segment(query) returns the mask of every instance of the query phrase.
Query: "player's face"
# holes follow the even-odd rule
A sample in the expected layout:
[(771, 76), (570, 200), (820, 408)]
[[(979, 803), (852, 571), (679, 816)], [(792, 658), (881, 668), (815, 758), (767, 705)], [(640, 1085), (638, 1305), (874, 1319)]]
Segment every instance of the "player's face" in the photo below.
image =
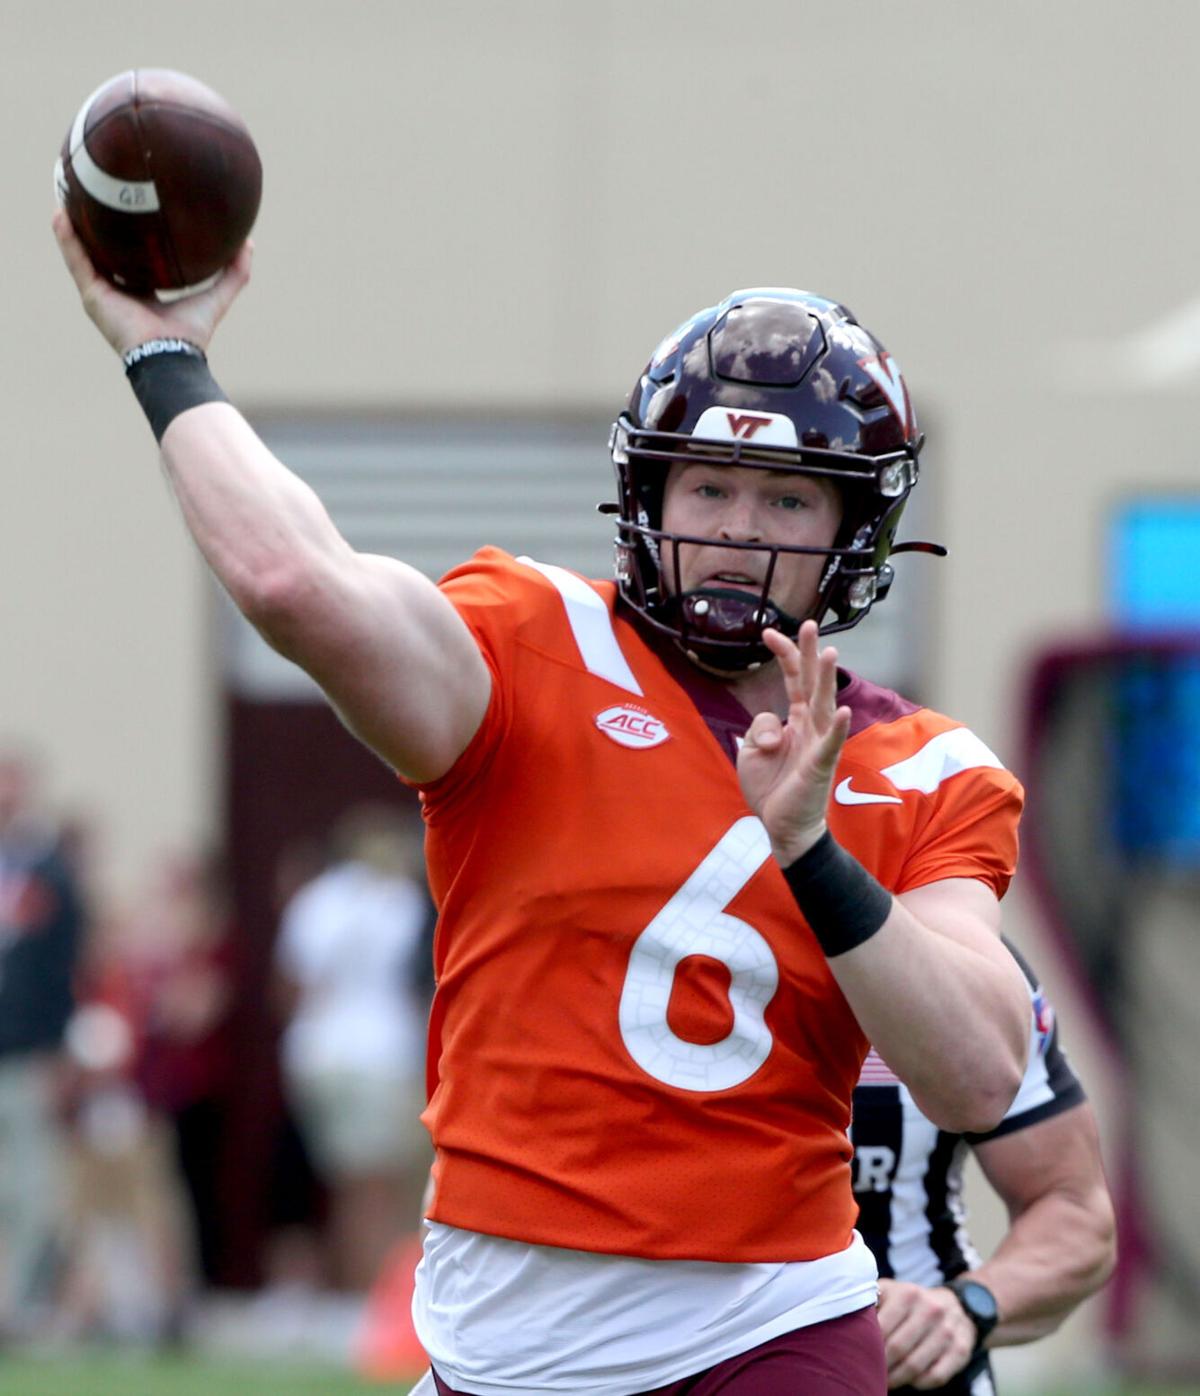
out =
[[(759, 596), (771, 559), (766, 551), (729, 548), (726, 543), (803, 546), (824, 549), (833, 545), (843, 514), (838, 490), (831, 482), (790, 472), (698, 462), (672, 463), (664, 486), (663, 530), (713, 540), (710, 545), (680, 544), (680, 590), (686, 592), (701, 588), (742, 589)], [(780, 554), (772, 579), (771, 600), (786, 613), (804, 617), (815, 602), (827, 558), (819, 554)], [(675, 589), (669, 550), (664, 558), (665, 583)]]

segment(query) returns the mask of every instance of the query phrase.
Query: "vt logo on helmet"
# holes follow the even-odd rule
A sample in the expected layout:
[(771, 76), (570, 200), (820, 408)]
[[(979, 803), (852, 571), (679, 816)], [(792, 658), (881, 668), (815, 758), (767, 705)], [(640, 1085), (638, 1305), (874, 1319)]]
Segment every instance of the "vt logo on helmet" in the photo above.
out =
[[(885, 595), (893, 579), (889, 555), (909, 548), (944, 553), (938, 545), (893, 543), (905, 502), (917, 479), (921, 437), (907, 387), (894, 358), (840, 305), (799, 290), (773, 288), (741, 291), (690, 318), (657, 348), (612, 429), (610, 443), (620, 502), (601, 508), (617, 515), (616, 574), (621, 593), (654, 627), (676, 638), (686, 651), (710, 667), (734, 673), (770, 658), (760, 636), (769, 625), (793, 636), (806, 616), (786, 614), (771, 598), (771, 585), (781, 553), (821, 554), (827, 559), (811, 614), (825, 634), (851, 628)], [(831, 548), (751, 541), (720, 544), (766, 556), (766, 576), (757, 592), (706, 585), (687, 591), (680, 587), (679, 545), (712, 545), (713, 540), (663, 531), (663, 486), (671, 463), (700, 461), (822, 478), (837, 485), (843, 519)]]
[[(749, 440), (753, 438), (762, 427), (771, 425), (772, 421), (779, 420), (773, 416), (761, 416), (727, 411), (725, 414), (731, 437)], [(708, 409), (712, 412), (716, 412), (720, 409)]]

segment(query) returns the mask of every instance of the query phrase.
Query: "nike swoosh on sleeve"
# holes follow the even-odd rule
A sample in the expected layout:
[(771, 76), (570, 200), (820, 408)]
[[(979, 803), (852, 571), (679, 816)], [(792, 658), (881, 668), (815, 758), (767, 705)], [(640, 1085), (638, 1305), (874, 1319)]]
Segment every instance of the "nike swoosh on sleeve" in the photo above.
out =
[(884, 803), (903, 803), (900, 797), (876, 793), (859, 791), (852, 788), (851, 778), (845, 778), (837, 786), (834, 792), (834, 797), (837, 802), (844, 805), (854, 805)]

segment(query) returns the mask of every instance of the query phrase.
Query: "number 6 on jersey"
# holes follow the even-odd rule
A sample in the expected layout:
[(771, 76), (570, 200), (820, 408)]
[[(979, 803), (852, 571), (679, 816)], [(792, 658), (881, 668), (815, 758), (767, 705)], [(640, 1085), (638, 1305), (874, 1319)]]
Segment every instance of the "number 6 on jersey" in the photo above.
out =
[[(769, 838), (760, 820), (752, 816), (738, 819), (634, 942), (620, 1001), (619, 1022), (623, 1042), (638, 1066), (659, 1081), (686, 1090), (705, 1092), (731, 1089), (749, 1079), (766, 1060), (774, 1043), (763, 1016), (778, 987), (778, 965), (769, 943), (752, 925), (724, 911), (770, 856)], [(668, 1024), (668, 1010), (677, 969), (683, 958), (706, 955), (726, 966), (732, 976), (728, 992), (734, 1018), (731, 1032), (717, 1043), (699, 1044), (678, 1037)]]

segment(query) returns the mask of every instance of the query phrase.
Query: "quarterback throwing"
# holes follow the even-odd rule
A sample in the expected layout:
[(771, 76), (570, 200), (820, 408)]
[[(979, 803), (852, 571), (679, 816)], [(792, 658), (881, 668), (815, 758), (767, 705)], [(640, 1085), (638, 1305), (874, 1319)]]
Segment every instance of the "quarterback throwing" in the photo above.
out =
[(1004, 1117), (1023, 1075), (1031, 1010), (1021, 973), (999, 939), (999, 900), (1013, 871), (1020, 786), (982, 742), (959, 724), (842, 671), (818, 633), (852, 626), (887, 592), (897, 521), (918, 473), (920, 435), (896, 361), (842, 306), (798, 290), (745, 290), (691, 317), (655, 350), (615, 425), (617, 576), (598, 580), (486, 547), (436, 585), (397, 559), (356, 554), (337, 533), (316, 495), (269, 452), (214, 382), (204, 357), (214, 330), (251, 271), (247, 248), (211, 291), (167, 307), (132, 300), (98, 278), (61, 215), (55, 230), (87, 311), (127, 366), (191, 533), (217, 576), (264, 637), (318, 680), (347, 725), (423, 795), (431, 884), (440, 908), (427, 1113), (437, 1160), (414, 1311), (439, 1393), (742, 1396), (884, 1392), (887, 1382), (872, 1255), (856, 1232), (848, 1131), (851, 1094), (870, 1041), (930, 1119), (946, 1130), (986, 1132)]

